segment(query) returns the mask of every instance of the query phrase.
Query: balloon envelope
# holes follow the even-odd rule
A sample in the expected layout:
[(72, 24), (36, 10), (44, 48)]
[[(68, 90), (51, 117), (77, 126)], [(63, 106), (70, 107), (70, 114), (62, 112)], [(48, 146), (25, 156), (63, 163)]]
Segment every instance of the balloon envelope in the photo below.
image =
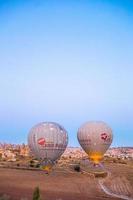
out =
[(90, 121), (92, 122), (88, 122), (81, 126), (78, 130), (78, 135), (77, 133), (78, 140), (80, 144), (84, 150), (88, 155), (91, 161), (92, 160), (95, 164), (99, 163), (102, 158), (104, 154), (107, 150), (111, 144), (113, 139), (112, 129), (105, 123), (104, 122), (96, 121)]
[(66, 148), (68, 143), (68, 136), (66, 131), (63, 127), (58, 124), (54, 122), (45, 122), (38, 124), (32, 128), (29, 134), (28, 139), (28, 144), (31, 151), (36, 157), (36, 158), (40, 160), (46, 168), (47, 168), (62, 155)]

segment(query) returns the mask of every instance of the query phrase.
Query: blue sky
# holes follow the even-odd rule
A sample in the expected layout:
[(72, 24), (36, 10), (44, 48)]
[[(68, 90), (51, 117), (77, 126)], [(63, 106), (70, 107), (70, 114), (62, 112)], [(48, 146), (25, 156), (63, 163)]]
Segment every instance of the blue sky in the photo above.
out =
[(76, 135), (78, 128), (85, 122), (91, 120), (101, 120), (107, 122), (112, 128), (114, 132), (114, 137), (113, 146), (133, 146), (133, 22), (133, 2), (126, 0), (110, 0), (68, 1), (44, 1), (36, 0), (10, 1), (4, 0), (0, 2), (0, 141), (5, 142), (19, 143), (27, 141), (27, 135), (31, 127), (37, 123), (43, 121), (56, 121), (65, 127), (69, 134), (69, 145), (74, 146), (78, 146)]

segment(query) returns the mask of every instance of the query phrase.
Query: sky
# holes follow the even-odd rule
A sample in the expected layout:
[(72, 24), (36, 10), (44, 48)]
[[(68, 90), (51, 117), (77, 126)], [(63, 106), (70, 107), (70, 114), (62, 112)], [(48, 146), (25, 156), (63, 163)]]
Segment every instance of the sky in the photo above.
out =
[(31, 127), (40, 122), (45, 121), (54, 121), (64, 126), (68, 132), (69, 138), (69, 146), (79, 146), (77, 139), (77, 130), (84, 122), (92, 120), (99, 121), (104, 121), (113, 129), (114, 137), (112, 146), (133, 146), (133, 1), (127, 0), (65, 0), (67, 1), (41, 0), (0, 0), (0, 142), (21, 143), (27, 143), (27, 136)]

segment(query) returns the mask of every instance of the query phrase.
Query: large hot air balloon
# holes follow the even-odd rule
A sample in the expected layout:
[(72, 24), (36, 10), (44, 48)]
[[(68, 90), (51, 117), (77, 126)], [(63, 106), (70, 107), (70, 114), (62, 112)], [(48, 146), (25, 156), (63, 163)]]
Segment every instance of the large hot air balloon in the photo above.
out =
[(106, 123), (98, 121), (90, 121), (81, 126), (78, 130), (78, 135), (77, 133), (78, 140), (81, 146), (88, 155), (89, 159), (95, 164), (98, 164), (101, 160), (102, 159), (104, 154), (107, 150), (111, 144), (112, 142), (113, 137), (112, 130)]
[(62, 155), (66, 148), (68, 143), (68, 136), (66, 131), (63, 127), (56, 123), (52, 122), (42, 122), (33, 127), (30, 131), (28, 138), (28, 144), (31, 151), (38, 160), (40, 160), (44, 170), (49, 171), (57, 159)]

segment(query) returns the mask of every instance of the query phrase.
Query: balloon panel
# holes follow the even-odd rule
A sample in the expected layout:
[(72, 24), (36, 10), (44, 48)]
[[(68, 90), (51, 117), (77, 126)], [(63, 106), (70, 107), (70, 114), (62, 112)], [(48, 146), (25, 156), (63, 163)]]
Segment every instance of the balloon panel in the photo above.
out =
[(91, 159), (95, 162), (99, 162), (102, 158), (104, 154), (111, 144), (112, 142), (113, 137), (111, 128), (106, 124), (103, 122), (88, 122), (79, 128), (78, 133), (78, 139), (80, 144), (84, 150), (88, 155), (90, 159)]
[(68, 143), (68, 138), (66, 130), (63, 127), (56, 123), (52, 122), (44, 122), (37, 125), (32, 128), (29, 134), (28, 141), (29, 146), (31, 150), (37, 158), (41, 160), (45, 160), (54, 161), (60, 157), (65, 150)]

